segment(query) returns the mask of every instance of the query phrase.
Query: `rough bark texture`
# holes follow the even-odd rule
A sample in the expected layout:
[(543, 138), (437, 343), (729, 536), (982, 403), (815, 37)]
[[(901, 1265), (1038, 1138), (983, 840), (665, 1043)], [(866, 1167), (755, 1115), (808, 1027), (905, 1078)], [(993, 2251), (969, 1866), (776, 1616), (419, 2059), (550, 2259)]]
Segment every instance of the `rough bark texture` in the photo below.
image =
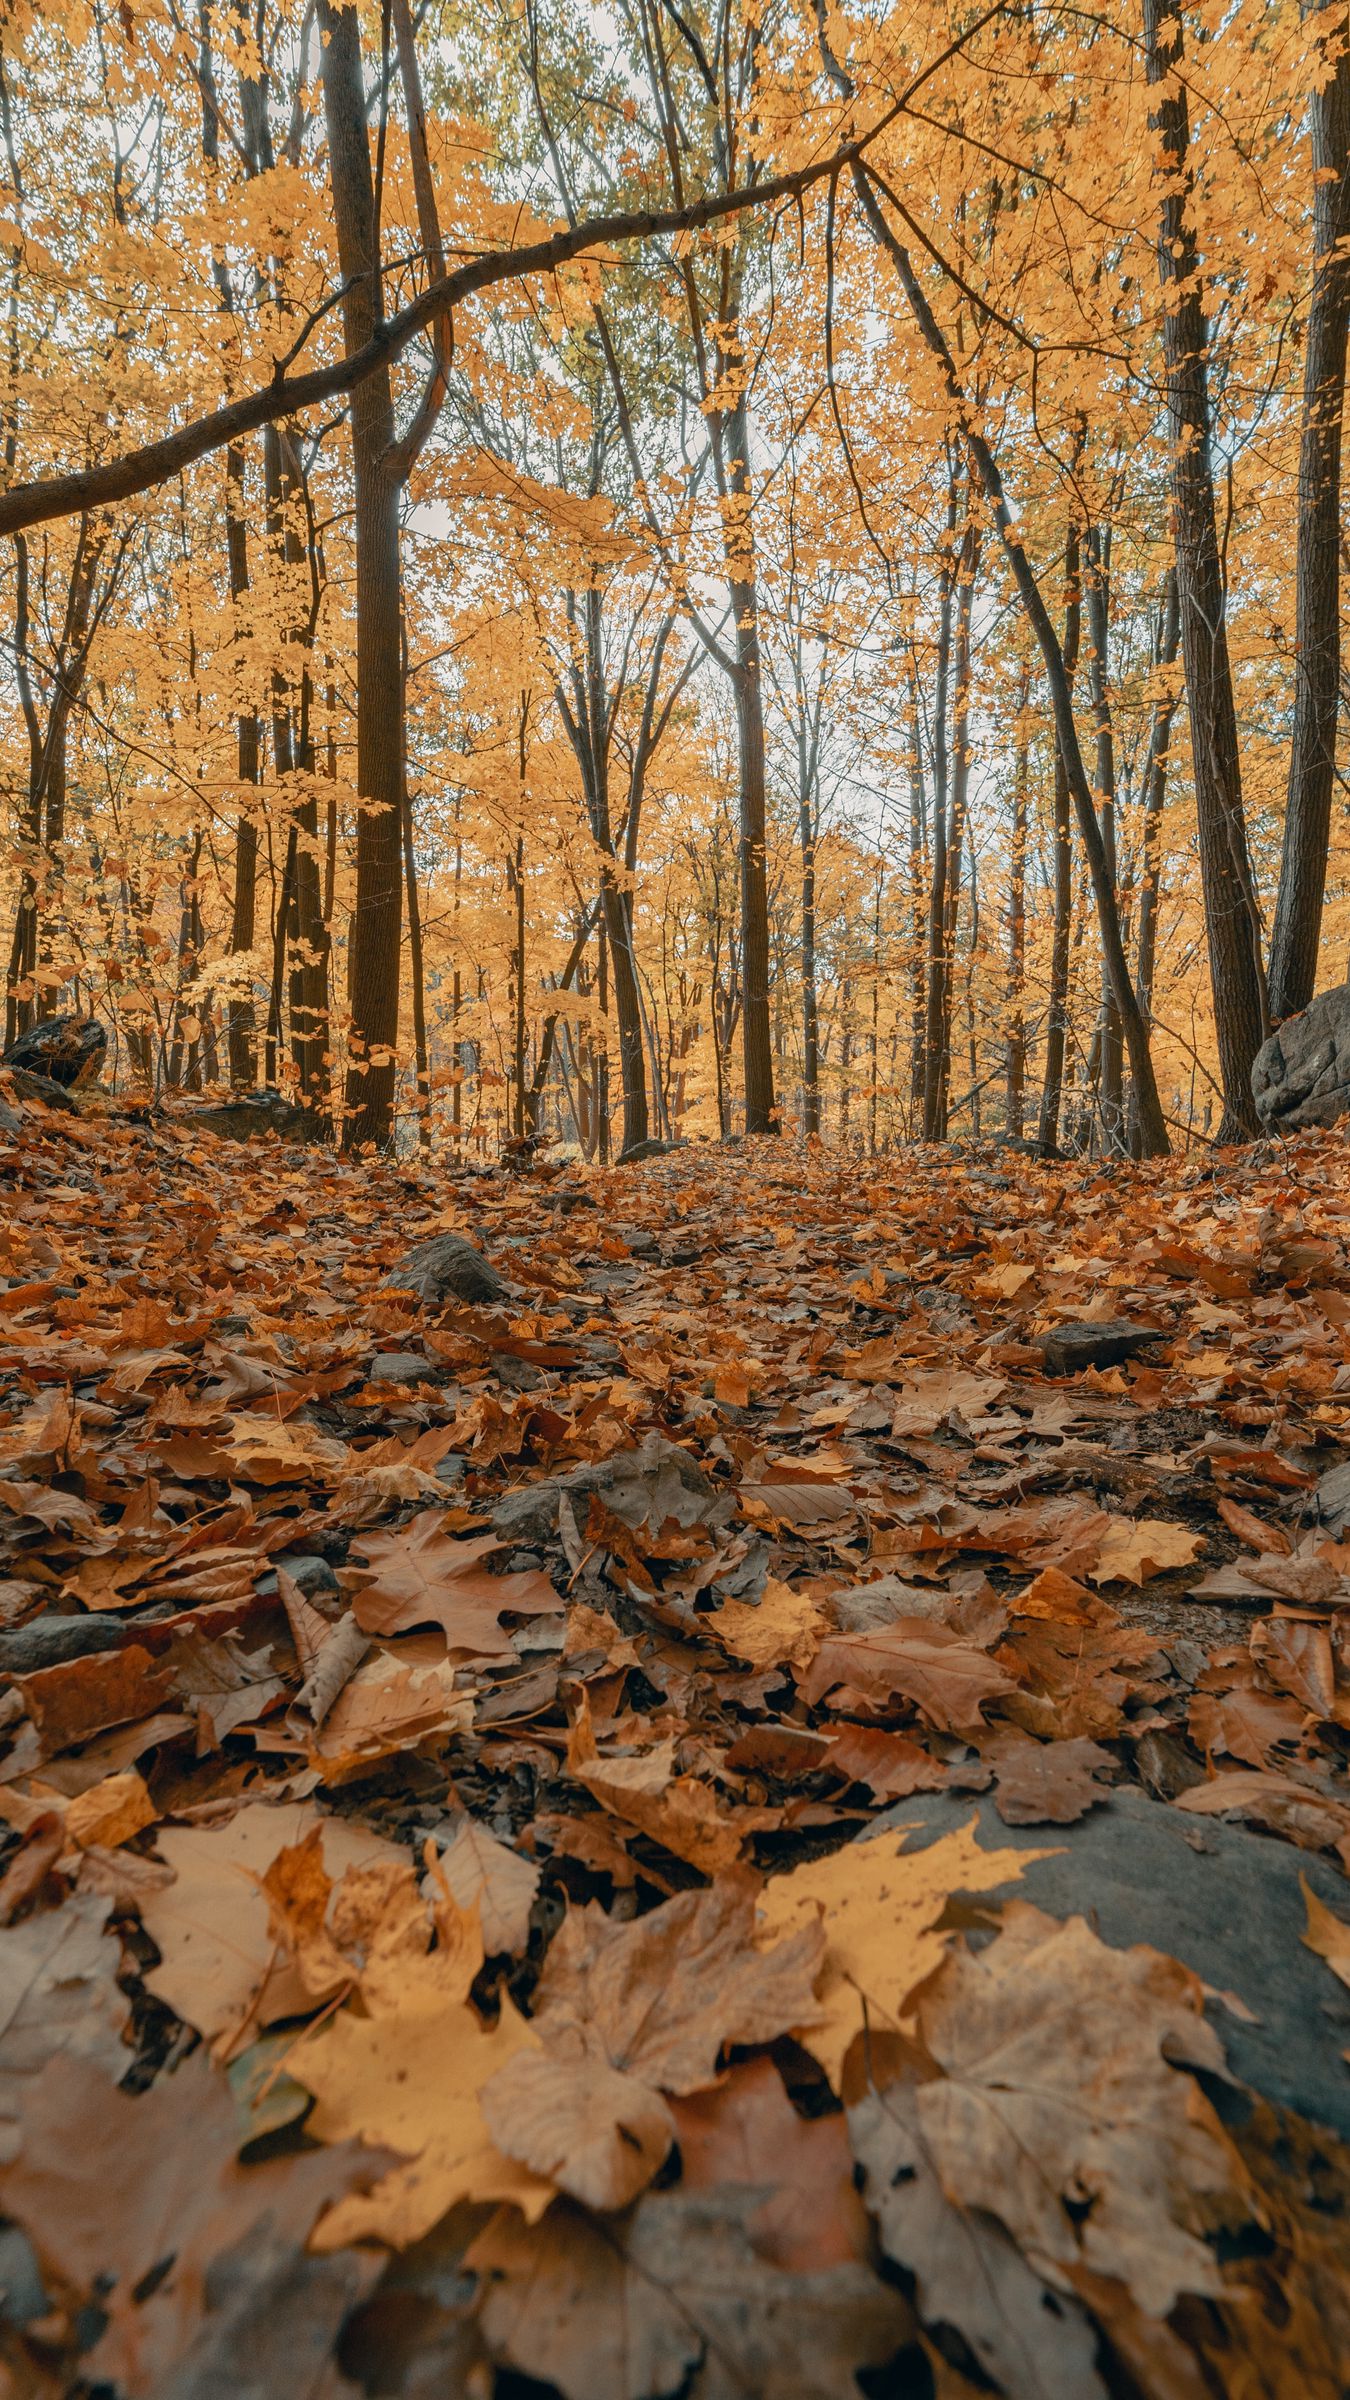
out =
[[(351, 414), (355, 494), (357, 653), (357, 778), (356, 885), (350, 944), (351, 1056), (346, 1093), (345, 1146), (389, 1142), (392, 1129), (398, 1026), (403, 864), (401, 826), (404, 763), (400, 618), (399, 488), (388, 462), (396, 431), (387, 363), (355, 385)], [(349, 356), (373, 339), (382, 316), (376, 224), (358, 22), (355, 10), (320, 1), (323, 85), (335, 224), (344, 286), (344, 333)]]
[(1186, 87), (1180, 75), (1182, 32), (1178, 0), (1143, 0), (1148, 81), (1162, 86), (1149, 123), (1159, 136), (1164, 187), (1159, 223), (1158, 258), (1164, 305), (1162, 333), (1172, 448), (1171, 475), (1176, 561), (1201, 873), (1224, 1109), (1218, 1140), (1245, 1139), (1258, 1130), (1251, 1088), (1251, 1067), (1268, 1029), (1260, 928), (1243, 811), (1235, 710), (1226, 631), (1226, 596), (1216, 521), (1207, 366), (1208, 331), (1202, 307), (1200, 270), (1190, 212), (1189, 123)]
[(1324, 56), (1333, 43), (1341, 45), (1330, 80), (1309, 95), (1309, 127), (1315, 180), (1313, 206), (1314, 274), (1307, 319), (1298, 499), (1294, 716), (1280, 880), (1272, 934), (1269, 1003), (1274, 1019), (1306, 1007), (1315, 989), (1335, 768), (1340, 662), (1340, 510), (1343, 419), (1350, 295), (1350, 21), (1343, 9), (1327, 10), (1317, 49)]

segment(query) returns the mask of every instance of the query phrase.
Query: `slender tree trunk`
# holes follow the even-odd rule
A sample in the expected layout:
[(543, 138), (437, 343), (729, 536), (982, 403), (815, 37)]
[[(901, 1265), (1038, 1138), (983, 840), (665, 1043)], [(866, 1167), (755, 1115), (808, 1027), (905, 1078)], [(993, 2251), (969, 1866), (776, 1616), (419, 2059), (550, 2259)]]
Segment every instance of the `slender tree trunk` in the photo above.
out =
[(916, 660), (912, 648), (910, 655), (911, 678), (909, 792), (910, 948), (910, 1073), (909, 1120), (911, 1134), (921, 1127), (924, 1080), (925, 985), (924, 931), (924, 877), (927, 846), (927, 817), (923, 774), (922, 725)]
[(1340, 677), (1340, 517), (1342, 438), (1350, 301), (1350, 19), (1344, 6), (1317, 12), (1305, 1), (1303, 16), (1319, 14), (1317, 49), (1321, 73), (1308, 97), (1313, 173), (1313, 287), (1308, 306), (1298, 490), (1294, 717), (1280, 879), (1272, 932), (1269, 1004), (1276, 1020), (1307, 1007), (1315, 988), (1334, 784)]
[(410, 961), (419, 1147), (429, 1148), (431, 1139), (431, 1088), (425, 1000), (425, 968), (419, 900), (411, 797), (405, 788), (402, 828)]
[[(1053, 902), (1052, 939), (1046, 1023), (1046, 1044), (1038, 1129), (1038, 1144), (1049, 1154), (1058, 1149), (1068, 1018), (1068, 990), (1073, 888), (1071, 799), (1064, 755), (1056, 735), (1053, 762)], [(1081, 632), (1080, 533), (1071, 521), (1065, 540), (1065, 630), (1060, 652), (1071, 701)]]
[[(813, 785), (804, 772), (799, 783), (799, 833), (801, 856), (801, 991), (803, 1039), (803, 1133), (808, 1140), (820, 1137), (820, 1100), (819, 1077), (820, 1059), (816, 943), (816, 845)], [(799, 748), (805, 748), (804, 734), (799, 726)]]
[[(244, 608), (250, 593), (245, 488), (245, 457), (241, 445), (232, 445), (226, 453), (226, 539), (229, 582), (236, 645), (242, 640)], [(252, 952), (256, 937), (256, 905), (259, 845), (256, 817), (244, 806), (236, 821), (230, 948), (235, 956)], [(228, 1004), (227, 1039), (230, 1082), (237, 1088), (252, 1088), (257, 1076), (255, 1008), (251, 990), (231, 998)], [(236, 760), (240, 784), (256, 787), (259, 783), (260, 749), (258, 716), (253, 708), (241, 705), (236, 716)]]
[[(1120, 900), (1117, 848), (1115, 751), (1109, 692), (1110, 575), (1110, 531), (1094, 527), (1088, 531), (1087, 611), (1090, 643), (1089, 683), (1096, 724), (1096, 782), (1108, 871), (1118, 907)], [(1113, 1152), (1124, 1148), (1123, 1047), (1119, 1013), (1104, 972), (1097, 1044), (1096, 1075), (1100, 1123), (1105, 1146)]]
[(1201, 874), (1224, 1110), (1217, 1138), (1222, 1143), (1253, 1137), (1259, 1130), (1251, 1088), (1251, 1066), (1268, 1029), (1259, 917), (1243, 812), (1236, 720), (1226, 629), (1226, 597), (1217, 529), (1211, 448), (1213, 431), (1208, 388), (1208, 331), (1201, 298), (1201, 274), (1190, 210), (1189, 122), (1179, 0), (1143, 0), (1148, 82), (1161, 88), (1149, 124), (1159, 134), (1166, 185), (1160, 206), (1158, 261), (1164, 302), (1163, 343), (1172, 448), (1171, 476), (1181, 633), (1191, 740)]
[[(351, 418), (355, 488), (357, 748), (357, 816), (354, 902), (350, 936), (351, 1026), (343, 1146), (387, 1145), (392, 1134), (399, 1017), (404, 749), (400, 589), (399, 486), (389, 460), (395, 431), (390, 374), (383, 367), (361, 381), (352, 395)], [(334, 215), (343, 283), (344, 334), (349, 355), (373, 337), (384, 312), (358, 19), (355, 9), (317, 0)]]
[(951, 465), (949, 472), (945, 555), (940, 575), (939, 612), (932, 724), (933, 790), (924, 1043), (923, 1136), (928, 1142), (940, 1138), (943, 1044), (943, 978), (948, 870), (948, 798), (949, 776), (948, 709), (954, 595), (957, 576), (955, 533), (957, 506), (957, 470)]
[(1008, 939), (1008, 1028), (1006, 1062), (1006, 1130), (1014, 1140), (1023, 1137), (1026, 1057), (1025, 1002), (1026, 918), (1026, 868), (1029, 813), (1029, 745), (1026, 717), (1030, 694), (1030, 674), (1023, 677), (1018, 706), (1013, 784), (1009, 874)]
[[(1166, 792), (1169, 746), (1178, 698), (1170, 688), (1155, 702), (1142, 781), (1143, 821), (1143, 863), (1141, 875), (1138, 931), (1137, 988), (1141, 1007), (1151, 1016), (1156, 952), (1157, 918), (1161, 857), (1161, 818)], [(1175, 568), (1168, 571), (1158, 632), (1156, 666), (1170, 670), (1175, 665), (1180, 641), (1180, 618)]]

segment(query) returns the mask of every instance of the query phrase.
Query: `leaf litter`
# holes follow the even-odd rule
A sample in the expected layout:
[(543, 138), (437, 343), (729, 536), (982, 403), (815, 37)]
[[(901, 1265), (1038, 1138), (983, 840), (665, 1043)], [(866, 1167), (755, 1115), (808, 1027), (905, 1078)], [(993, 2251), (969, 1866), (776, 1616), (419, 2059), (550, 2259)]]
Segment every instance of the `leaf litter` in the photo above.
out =
[[(1347, 2151), (1233, 2079), (1220, 1997), (1156, 1947), (1109, 1948), (1084, 1908), (1061, 1922), (1006, 1888), (1129, 1785), (1203, 1829), (1218, 1816), (1344, 1868), (1350, 1861), (1350, 1559), (1336, 1502), (1350, 1445), (1350, 1291), (1344, 1151), (1326, 1138), (1201, 1166), (1049, 1168), (995, 1152), (846, 1163), (768, 1145), (685, 1151), (633, 1171), (508, 1174), (234, 1147), (162, 1122), (54, 1120), (34, 1106), (8, 1154), (0, 1262), (0, 2204), (8, 2222), (0, 2358), (15, 2394), (457, 2390), (630, 2400), (734, 2394), (1339, 2395), (1350, 2381)], [(1305, 1885), (1308, 1945), (1333, 1996), (1350, 1981), (1350, 1913)], [(969, 1795), (970, 1819), (916, 1847), (906, 1799)], [(1035, 1847), (976, 1838), (982, 1793)]]

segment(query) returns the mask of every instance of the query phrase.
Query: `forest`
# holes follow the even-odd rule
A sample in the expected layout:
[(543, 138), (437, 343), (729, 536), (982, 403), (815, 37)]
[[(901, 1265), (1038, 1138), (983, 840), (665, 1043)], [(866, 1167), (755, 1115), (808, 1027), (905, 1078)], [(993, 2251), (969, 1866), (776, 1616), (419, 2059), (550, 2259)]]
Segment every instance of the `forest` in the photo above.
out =
[(1342, 752), (1343, 418), (1350, 312), (1350, 10), (1345, 1), (811, 0), (0, 0), (0, 2400), (1343, 2400), (1350, 2387), (1350, 830)]
[(65, 1011), (98, 1016), (119, 1087), (278, 1089), (349, 1146), (418, 1138), (482, 1155), (535, 1133), (599, 1162), (641, 1142), (781, 1130), (872, 1155), (905, 1140), (1010, 1136), (1077, 1153), (1145, 1155), (1256, 1130), (1249, 1071), (1263, 1038), (1342, 969), (1350, 943), (1338, 767), (1341, 399), (1350, 290), (1349, 79), (1335, 10), (1147, 8), (1138, 23), (1037, 6), (840, 19), (783, 6), (688, 20), (668, 8), (475, 10), (126, 5), (6, 10), (3, 57), (4, 530), (6, 1039)]

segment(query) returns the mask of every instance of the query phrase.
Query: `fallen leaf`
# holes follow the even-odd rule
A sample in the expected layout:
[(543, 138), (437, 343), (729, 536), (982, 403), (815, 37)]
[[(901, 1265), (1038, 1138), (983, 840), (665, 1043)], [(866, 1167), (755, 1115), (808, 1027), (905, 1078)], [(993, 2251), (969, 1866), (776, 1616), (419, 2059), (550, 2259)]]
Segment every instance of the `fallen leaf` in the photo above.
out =
[(814, 1703), (841, 1685), (882, 1703), (897, 1694), (911, 1701), (938, 1729), (950, 1732), (970, 1730), (984, 1724), (984, 1703), (1016, 1689), (1008, 1671), (942, 1624), (925, 1618), (902, 1617), (875, 1632), (832, 1636), (822, 1643), (803, 1686), (806, 1698)]
[(1140, 1587), (1154, 1575), (1191, 1564), (1201, 1548), (1201, 1537), (1165, 1520), (1111, 1518), (1090, 1577), (1096, 1584), (1122, 1580)]
[(471, 1817), (466, 1817), (438, 1858), (438, 1872), (462, 1909), (479, 1914), (484, 1948), (488, 1956), (524, 1951), (529, 1938), (531, 1912), (539, 1885), (539, 1868), (503, 1843)]
[(1054, 2281), (1083, 2261), (1091, 2271), (1118, 2276), (1147, 2313), (1165, 2317), (1182, 2293), (1220, 2296), (1224, 2279), (1203, 2234), (1250, 2224), (1254, 2209), (1241, 2163), (1212, 2107), (1182, 2067), (1224, 2075), (1223, 2050), (1203, 2014), (1204, 1988), (1186, 1968), (1141, 1944), (1124, 1951), (1106, 1947), (1079, 1917), (1062, 1925), (1022, 1902), (1004, 1909), (1003, 1930), (987, 1951), (955, 1950), (918, 2010), (923, 2041), (943, 2073), (917, 2090), (917, 2117), (947, 2195), (965, 2208), (985, 2210), (1005, 2225), (1034, 2270)]
[(974, 1816), (967, 1825), (920, 1849), (905, 1846), (916, 1828), (903, 1826), (772, 1879), (760, 1896), (757, 1912), (761, 1938), (816, 1930), (825, 1937), (824, 1974), (818, 1989), (817, 2022), (803, 2021), (798, 2035), (838, 2089), (845, 2055), (856, 2035), (872, 2024), (894, 2029), (904, 2022), (916, 1991), (943, 1962), (949, 1937), (936, 1930), (952, 1892), (979, 1892), (1019, 1878), (1035, 1859), (1052, 1853), (1027, 1849), (984, 1850), (976, 1840)]

